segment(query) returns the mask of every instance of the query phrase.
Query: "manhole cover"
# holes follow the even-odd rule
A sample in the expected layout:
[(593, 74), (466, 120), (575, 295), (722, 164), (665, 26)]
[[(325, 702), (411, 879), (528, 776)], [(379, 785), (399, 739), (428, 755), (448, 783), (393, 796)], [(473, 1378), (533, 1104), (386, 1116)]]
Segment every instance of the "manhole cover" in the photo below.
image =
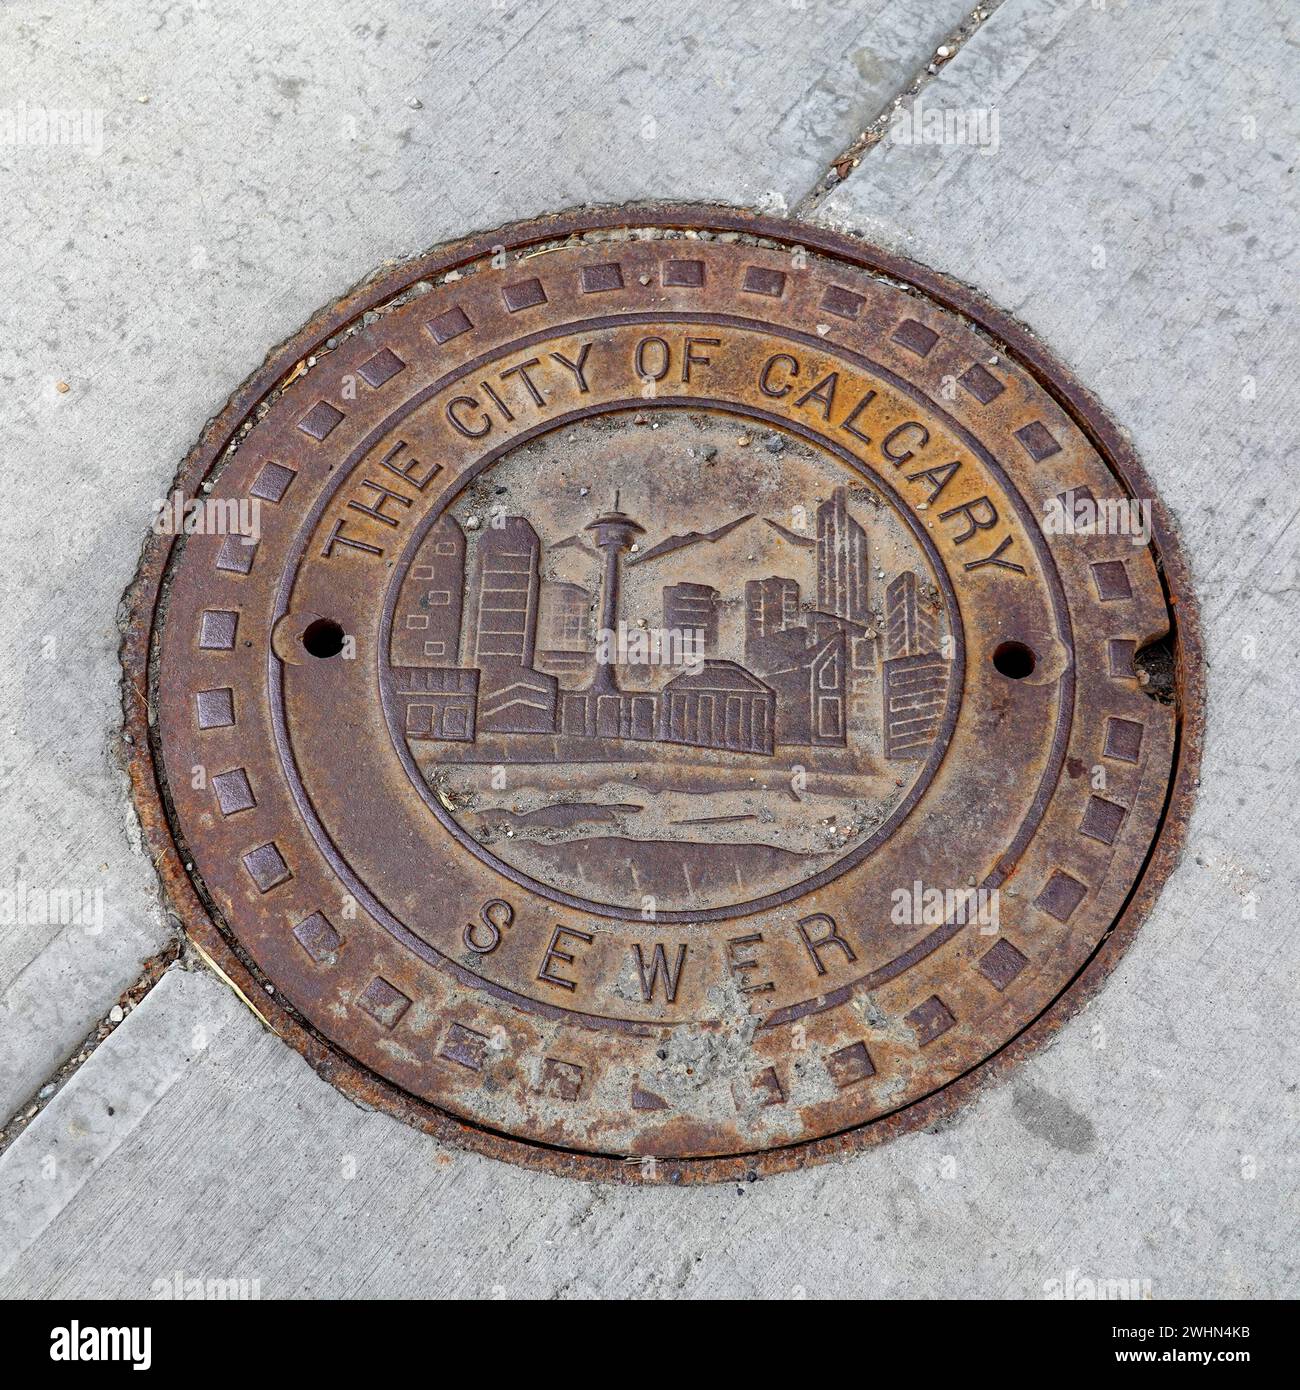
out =
[(789, 1167), (934, 1118), (1043, 1036), (1114, 962), (1175, 856), (1200, 734), (1194, 626), (1182, 563), (1140, 469), (1082, 391), (1015, 326), (942, 277), (825, 232), (718, 210), (673, 208), (566, 216), (478, 237), (382, 275), (308, 327), (239, 392), (187, 462), (136, 585), (126, 655), (136, 794), (174, 899), (199, 947), (315, 1065), (352, 1094), (483, 1150), (580, 1174), (680, 1182)]

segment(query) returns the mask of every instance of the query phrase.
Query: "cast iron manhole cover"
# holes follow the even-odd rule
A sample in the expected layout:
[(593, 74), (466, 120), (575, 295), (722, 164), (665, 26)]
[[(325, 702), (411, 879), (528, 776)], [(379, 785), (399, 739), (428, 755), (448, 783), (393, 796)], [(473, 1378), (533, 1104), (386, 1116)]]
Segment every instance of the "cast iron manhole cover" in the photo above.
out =
[(316, 1066), (350, 1093), (479, 1149), (580, 1174), (681, 1182), (792, 1166), (934, 1118), (1057, 1024), (1125, 946), (1175, 856), (1199, 740), (1198, 652), (1182, 561), (1130, 451), (1075, 383), (1016, 326), (940, 276), (821, 230), (701, 207), (560, 216), (466, 241), (380, 276), (311, 324), (238, 393), (187, 462), (136, 585), (126, 655), (136, 795), (173, 897), (199, 947)]

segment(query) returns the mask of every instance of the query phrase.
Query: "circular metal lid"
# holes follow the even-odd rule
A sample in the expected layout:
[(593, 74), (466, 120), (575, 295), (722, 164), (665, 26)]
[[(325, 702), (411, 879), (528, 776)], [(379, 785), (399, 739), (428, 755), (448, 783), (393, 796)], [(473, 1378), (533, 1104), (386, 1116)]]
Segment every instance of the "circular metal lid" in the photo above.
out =
[(824, 231), (711, 208), (637, 208), (507, 227), (382, 274), (308, 326), (238, 393), (189, 458), (145, 551), (125, 651), (135, 794), (173, 899), (199, 949), (335, 1084), (437, 1133), (574, 1174), (674, 1181), (738, 1176), (805, 1162), (935, 1118), (1058, 1022), (1123, 948), (1176, 854), (1199, 742), (1198, 651), (1182, 563), (1148, 484), (1113, 426), (1023, 330), (940, 276)]

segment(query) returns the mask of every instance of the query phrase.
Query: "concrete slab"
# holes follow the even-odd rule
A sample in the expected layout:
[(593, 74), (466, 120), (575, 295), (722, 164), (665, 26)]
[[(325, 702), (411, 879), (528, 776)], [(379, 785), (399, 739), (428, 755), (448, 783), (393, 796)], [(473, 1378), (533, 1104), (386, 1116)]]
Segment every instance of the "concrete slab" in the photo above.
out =
[[(585, 1187), (450, 1151), (341, 1099), (210, 978), (172, 971), (0, 1160), (0, 1186), (18, 1194), (0, 1255), (0, 1295), (149, 1295), (158, 1279), (256, 1279), (261, 1297), (333, 1294), (577, 1296), (1085, 1296), (1091, 1280), (1139, 1297), (1293, 1297), (1296, 1291), (1296, 954), (1289, 919), (1297, 888), (1297, 768), (1285, 721), (1296, 711), (1297, 514), (1285, 481), (1297, 410), (1286, 384), (1297, 328), (1291, 179), (1296, 108), (1279, 8), (1263, 1), (1147, 7), (1009, 0), (925, 90), (923, 102), (999, 109), (1001, 144), (996, 157), (964, 147), (880, 146), (818, 212), (972, 281), (1035, 328), (1122, 421), (1183, 528), (1200, 588), (1212, 672), (1204, 783), (1187, 858), (1101, 996), (1013, 1079), (947, 1124), (836, 1165), (747, 1186), (681, 1191)], [(117, 1094), (128, 1100), (129, 1132), (69, 1133)], [(203, 1051), (186, 1050), (183, 1023), (211, 1028)], [(72, 1144), (73, 1178), (62, 1179), (54, 1139)], [(132, 1076), (170, 1083), (146, 1106)], [(1244, 115), (1256, 116), (1254, 140), (1238, 139)]]
[[(30, 1097), (167, 938), (151, 870), (138, 853), (111, 747), (119, 724), (116, 609), (152, 514), (186, 448), (267, 349), (382, 261), (473, 230), (581, 202), (699, 196), (781, 209), (796, 202), (965, 10), (957, 0), (917, 7), (890, 0), (822, 0), (808, 7), (744, 2), (652, 8), (635, 3), (576, 8), (538, 2), (352, 6), (328, 0), (296, 13), (239, 0), (150, 10), (115, 0), (84, 11), (9, 5), (0, 56), (7, 72), (0, 233), (7, 248), (0, 283), (13, 331), (0, 347), (6, 507), (0, 513), (7, 588), (0, 629), (5, 824), (0, 881), (19, 901), (0, 907), (0, 1122)], [(77, 114), (58, 145), (44, 144), (49, 109)]]
[[(1294, 1290), (1295, 1233), (1280, 1216), (1295, 1178), (1279, 1155), (1261, 1147), (1248, 1176), (1236, 1101), (1191, 1119), (1175, 1096), (1195, 1088), (1207, 1062), (1194, 1020), (1171, 1020), (1156, 997), (1166, 975), (1188, 970), (1198, 946), (1183, 936), (1188, 955), (1120, 975), (1094, 1007), (1053, 1046), (945, 1130), (913, 1135), (847, 1163), (749, 1185), (682, 1190), (587, 1186), (444, 1148), (394, 1121), (349, 1105), (207, 973), (171, 972), (0, 1160), (0, 1181), (9, 1207), (0, 1241), (0, 1297), (151, 1297), (181, 1279), (237, 1281), (245, 1296), (278, 1297), (1047, 1297), (1095, 1279), (1120, 1280), (1136, 1296), (1277, 1296)], [(1239, 1081), (1242, 1110), (1272, 1108), (1285, 1079), (1271, 1061)]]

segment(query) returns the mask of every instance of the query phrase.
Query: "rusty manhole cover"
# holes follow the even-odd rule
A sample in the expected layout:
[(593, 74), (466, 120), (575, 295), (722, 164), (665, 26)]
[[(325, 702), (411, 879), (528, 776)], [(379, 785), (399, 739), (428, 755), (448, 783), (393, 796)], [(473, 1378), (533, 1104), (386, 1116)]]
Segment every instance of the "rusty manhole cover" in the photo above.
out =
[(787, 1168), (932, 1119), (1045, 1035), (1114, 963), (1176, 855), (1199, 738), (1198, 654), (1183, 565), (1139, 467), (1088, 398), (1019, 328), (940, 276), (825, 232), (714, 209), (674, 208), (566, 216), (478, 237), (381, 276), (311, 324), (238, 393), (186, 463), (169, 523), (146, 549), (126, 650), (136, 798), (189, 934), (273, 1026), (347, 1092), (486, 1151), (579, 1174), (678, 1182)]

